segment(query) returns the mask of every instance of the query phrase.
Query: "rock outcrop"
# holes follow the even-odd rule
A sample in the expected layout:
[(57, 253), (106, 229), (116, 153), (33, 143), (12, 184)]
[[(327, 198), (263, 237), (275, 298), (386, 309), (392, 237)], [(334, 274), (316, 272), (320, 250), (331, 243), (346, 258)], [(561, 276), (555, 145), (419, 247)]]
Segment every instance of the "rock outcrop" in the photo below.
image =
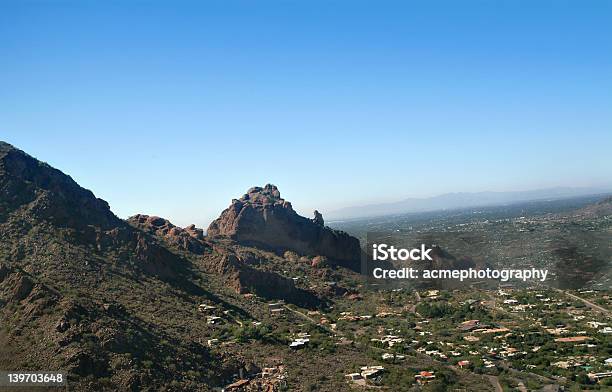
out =
[(344, 232), (338, 231), (325, 226), (322, 215), (316, 211), (314, 219), (308, 219), (297, 214), (293, 209), (291, 203), (281, 198), (280, 193), (276, 186), (269, 184), (264, 187), (253, 187), (243, 196), (239, 199), (234, 199), (229, 207), (223, 211), (220, 217), (211, 223), (208, 229), (208, 235), (212, 237), (221, 236), (228, 237), (240, 243), (267, 248), (275, 251), (282, 252), (289, 250), (294, 251), (302, 255), (325, 256), (335, 263), (356, 270), (360, 267), (360, 246), (358, 240)]
[(172, 245), (184, 250), (199, 254), (203, 253), (207, 246), (203, 241), (204, 237), (202, 229), (197, 228), (193, 225), (183, 228), (174, 225), (166, 219), (160, 217), (141, 214), (136, 215), (128, 218), (128, 223), (135, 227), (155, 236), (160, 237)]
[[(196, 263), (204, 266), (206, 271), (222, 277), (226, 285), (239, 293), (253, 293), (267, 298), (282, 299), (288, 302), (308, 307), (315, 307), (320, 304), (319, 299), (311, 293), (296, 287), (293, 280), (282, 276), (272, 271), (264, 271), (253, 267), (261, 262), (247, 251), (240, 251), (240, 247), (232, 243), (218, 243), (211, 245), (203, 234), (203, 230), (191, 225), (183, 229), (173, 224), (168, 220), (160, 217), (140, 214), (128, 218), (128, 222), (134, 227), (156, 237), (168, 245), (194, 254), (198, 256)], [(141, 248), (137, 248), (137, 255), (140, 255)], [(143, 245), (142, 250), (147, 250)]]

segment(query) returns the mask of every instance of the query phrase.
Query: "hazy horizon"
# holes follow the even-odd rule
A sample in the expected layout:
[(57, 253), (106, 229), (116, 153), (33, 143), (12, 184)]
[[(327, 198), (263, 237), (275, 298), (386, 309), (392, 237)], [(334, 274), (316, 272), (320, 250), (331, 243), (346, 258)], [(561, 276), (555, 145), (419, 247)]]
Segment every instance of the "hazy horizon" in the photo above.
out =
[(612, 69), (612, 2), (595, 1), (585, 8), (558, 1), (522, 2), (334, 2), (182, 2), (176, 3), (34, 2), (2, 2), (0, 17), (0, 138), (72, 176), (78, 183), (106, 201), (121, 218), (137, 213), (161, 215), (182, 226), (193, 223), (204, 226), (250, 187), (273, 182), (300, 213), (310, 217), (314, 209), (326, 212), (346, 207), (398, 201), (409, 197), (429, 197), (453, 192), (520, 191), (560, 187), (612, 187)]

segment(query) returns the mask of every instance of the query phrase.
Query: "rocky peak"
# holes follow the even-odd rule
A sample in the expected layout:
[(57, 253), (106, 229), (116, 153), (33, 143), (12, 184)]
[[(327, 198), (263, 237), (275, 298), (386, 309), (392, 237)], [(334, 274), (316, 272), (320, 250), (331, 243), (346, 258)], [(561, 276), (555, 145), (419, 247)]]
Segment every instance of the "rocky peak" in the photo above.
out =
[(107, 202), (94, 196), (92, 192), (79, 186), (71, 177), (45, 163), (39, 161), (31, 156), (7, 143), (0, 141), (0, 218), (6, 213), (15, 213), (35, 219), (43, 219), (64, 226), (79, 227), (86, 223), (102, 227), (112, 227), (120, 220), (111, 212)]
[(325, 256), (332, 261), (356, 270), (359, 266), (360, 254), (359, 240), (345, 233), (324, 226), (323, 216), (317, 210), (313, 220), (300, 216), (293, 210), (291, 203), (281, 198), (279, 190), (276, 186), (269, 184), (263, 187), (252, 187), (241, 199), (234, 199), (229, 207), (223, 211), (220, 217), (211, 223), (208, 229), (208, 235), (212, 237), (223, 236), (244, 244), (266, 248), (281, 252), (291, 250), (303, 255), (319, 256)]
[(274, 185), (270, 184), (266, 184), (263, 188), (261, 187), (254, 187), (250, 188), (247, 192), (239, 201), (254, 203), (255, 204), (267, 204), (285, 201), (281, 197), (278, 188)]
[(263, 187), (252, 187), (239, 199), (233, 199), (232, 204), (234, 207), (239, 209), (246, 204), (259, 207), (272, 206), (279, 206), (289, 211), (293, 211), (292, 204), (282, 198), (278, 189), (275, 185), (267, 184)]

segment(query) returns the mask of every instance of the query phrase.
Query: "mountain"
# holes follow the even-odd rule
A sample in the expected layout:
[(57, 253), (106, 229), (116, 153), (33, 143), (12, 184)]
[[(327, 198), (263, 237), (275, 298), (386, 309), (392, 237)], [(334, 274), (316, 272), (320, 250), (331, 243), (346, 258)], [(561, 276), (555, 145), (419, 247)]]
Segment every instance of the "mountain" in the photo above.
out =
[(103, 200), (96, 198), (91, 191), (82, 188), (68, 176), (44, 163), (38, 161), (21, 151), (4, 142), (0, 142), (0, 222), (5, 222), (10, 214), (17, 214), (29, 220), (44, 220), (63, 227), (82, 228), (85, 223), (94, 223), (101, 228), (109, 228), (120, 224), (119, 219), (112, 214), (107, 203)]
[(173, 382), (177, 375), (168, 373), (163, 358), (172, 358), (177, 374), (187, 376), (197, 362), (209, 363), (211, 368), (196, 379), (185, 378), (182, 386), (196, 386), (198, 381), (212, 382), (224, 373), (220, 359), (211, 355), (207, 348), (191, 339), (182, 339), (169, 325), (154, 321), (158, 312), (176, 312), (175, 306), (147, 305), (166, 292), (179, 303), (193, 305), (193, 297), (206, 296), (206, 291), (194, 283), (191, 262), (159, 245), (153, 237), (129, 225), (111, 212), (108, 204), (74, 182), (70, 177), (5, 143), (0, 143), (0, 314), (3, 328), (0, 334), (0, 369), (66, 369), (73, 390), (100, 390), (111, 386), (116, 390), (156, 390)]
[(323, 216), (316, 210), (314, 219), (308, 219), (297, 214), (293, 209), (291, 203), (281, 198), (280, 193), (275, 185), (268, 184), (263, 187), (253, 187), (239, 199), (234, 199), (229, 207), (222, 212), (220, 217), (211, 223), (206, 234), (212, 237), (226, 236), (240, 243), (262, 247), (281, 252), (289, 250), (305, 255), (324, 256), (339, 264), (357, 271), (360, 266), (360, 246), (358, 240), (344, 232), (338, 231), (325, 226)]
[[(266, 350), (290, 365), (293, 360), (286, 341), (288, 331), (296, 332), (304, 322), (302, 316), (285, 316), (271, 320), (267, 301), (277, 300), (311, 309), (325, 306), (337, 296), (350, 293), (339, 284), (329, 285), (325, 282), (341, 280), (341, 276), (357, 276), (348, 270), (332, 268), (325, 255), (346, 261), (350, 258), (334, 247), (347, 243), (358, 250), (358, 240), (324, 227), (320, 216), (313, 221), (298, 216), (289, 209), (272, 210), (287, 214), (283, 228), (291, 232), (290, 239), (310, 247), (288, 247), (282, 255), (266, 235), (255, 248), (240, 235), (208, 237), (193, 225), (181, 229), (162, 217), (139, 214), (125, 221), (114, 215), (106, 202), (80, 186), (69, 176), (4, 142), (0, 142), (0, 326), (0, 368), (18, 370), (62, 369), (67, 372), (72, 391), (113, 390), (131, 391), (186, 390), (204, 391), (236, 381), (237, 374), (251, 375), (272, 363), (257, 350)], [(260, 378), (252, 384), (275, 392), (285, 377)], [(206, 341), (226, 340), (232, 344), (214, 351)], [(273, 211), (264, 203), (257, 207), (267, 216)], [(313, 242), (325, 238), (326, 244), (319, 249)], [(314, 368), (326, 367), (312, 358)], [(243, 221), (237, 219), (237, 227), (243, 228)], [(300, 242), (300, 235), (319, 236), (305, 238)]]
[(448, 193), (428, 198), (410, 198), (398, 202), (375, 204), (353, 207), (348, 207), (329, 212), (327, 217), (334, 220), (371, 217), (389, 215), (440, 210), (501, 205), (529, 201), (552, 199), (562, 199), (580, 196), (610, 193), (610, 189), (558, 187), (538, 190), (507, 192)]

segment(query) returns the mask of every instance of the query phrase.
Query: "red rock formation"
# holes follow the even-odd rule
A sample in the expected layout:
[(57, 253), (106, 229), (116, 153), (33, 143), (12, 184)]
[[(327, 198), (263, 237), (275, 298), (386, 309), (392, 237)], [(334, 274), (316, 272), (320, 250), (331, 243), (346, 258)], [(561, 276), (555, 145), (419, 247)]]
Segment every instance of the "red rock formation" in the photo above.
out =
[(357, 270), (360, 263), (360, 248), (358, 240), (344, 232), (334, 230), (325, 226), (322, 215), (316, 211), (314, 220), (308, 219), (299, 215), (293, 210), (291, 203), (281, 198), (276, 186), (268, 184), (264, 187), (254, 187), (238, 200), (234, 199), (229, 207), (223, 211), (220, 217), (211, 223), (208, 229), (208, 235), (212, 237), (225, 236), (244, 244), (258, 246), (282, 252), (288, 250), (294, 251), (302, 255), (317, 256), (324, 256), (336, 263)]
[(191, 225), (183, 229), (174, 225), (166, 219), (155, 216), (139, 214), (128, 218), (128, 223), (150, 234), (160, 237), (172, 245), (176, 246), (181, 249), (195, 253), (201, 254), (207, 246), (203, 241), (204, 237), (203, 230), (195, 227), (195, 225)]

